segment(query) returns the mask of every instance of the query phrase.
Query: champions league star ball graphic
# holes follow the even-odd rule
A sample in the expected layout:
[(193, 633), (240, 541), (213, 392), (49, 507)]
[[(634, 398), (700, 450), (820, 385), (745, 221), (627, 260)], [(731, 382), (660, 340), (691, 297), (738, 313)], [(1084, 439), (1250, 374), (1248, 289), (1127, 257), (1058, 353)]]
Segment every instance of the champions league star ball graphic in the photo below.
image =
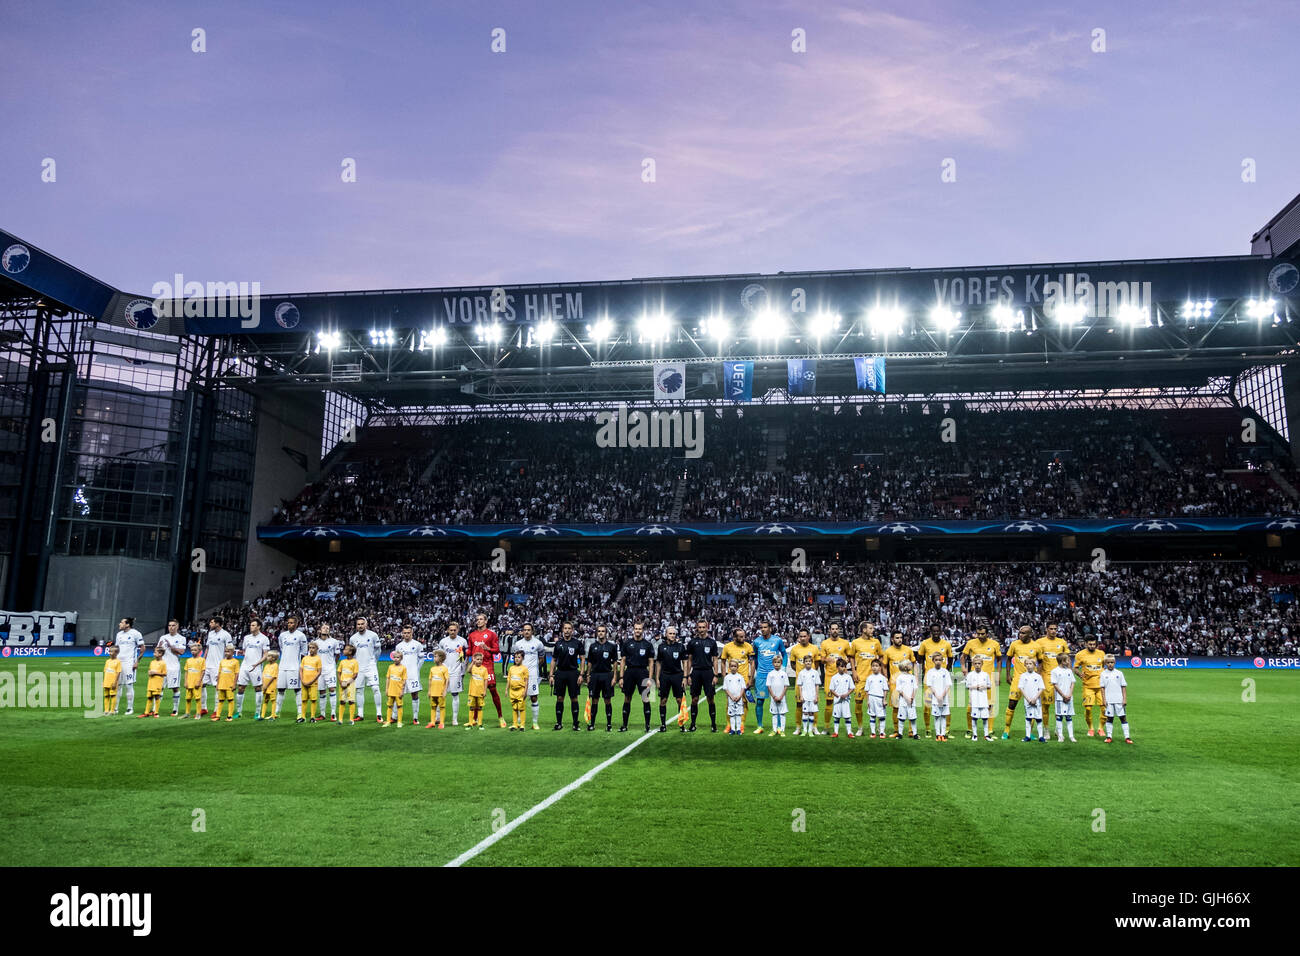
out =
[(1276, 293), (1286, 295), (1295, 290), (1300, 281), (1300, 272), (1295, 265), (1288, 263), (1280, 263), (1272, 268), (1268, 275), (1268, 283), (1271, 290)]
[(288, 329), (293, 329), (298, 325), (301, 319), (300, 313), (297, 307), (291, 302), (282, 302), (276, 308), (274, 314), (275, 321), (283, 328)]
[(919, 527), (913, 524), (901, 523), (898, 522), (880, 526), (877, 532), (883, 534), (905, 534), (920, 533)]
[(544, 525), (534, 526), (525, 527), (521, 532), (522, 535), (531, 536), (551, 536), (560, 534), (559, 530), (553, 527)]
[(1171, 522), (1154, 519), (1135, 524), (1132, 529), (1136, 531), (1170, 531), (1177, 530), (1177, 525)]
[(155, 326), (159, 319), (154, 310), (152, 300), (134, 299), (127, 303), (124, 309), (124, 317), (127, 324), (138, 330), (147, 330)]
[(776, 534), (782, 534), (795, 533), (797, 529), (787, 524), (772, 523), (759, 526), (755, 528), (755, 533)]
[(1048, 531), (1047, 526), (1039, 522), (1021, 521), (1004, 526), (1003, 531), (1022, 533), (1044, 532)]
[(25, 270), (30, 262), (30, 250), (22, 244), (12, 244), (0, 256), (0, 267), (7, 273), (16, 275)]
[(683, 376), (679, 369), (667, 368), (660, 372), (655, 381), (656, 389), (660, 392), (667, 395), (675, 395), (683, 386)]
[(769, 300), (767, 290), (760, 284), (752, 283), (744, 287), (740, 294), (740, 302), (743, 309), (748, 312), (757, 312), (767, 307)]
[(1286, 519), (1272, 520), (1266, 525), (1266, 529), (1285, 530), (1294, 530), (1300, 527), (1300, 520), (1293, 518), (1284, 518)]
[(674, 532), (674, 528), (658, 525), (650, 525), (637, 528), (634, 533), (636, 535), (648, 535), (655, 536), (659, 535), (670, 534)]

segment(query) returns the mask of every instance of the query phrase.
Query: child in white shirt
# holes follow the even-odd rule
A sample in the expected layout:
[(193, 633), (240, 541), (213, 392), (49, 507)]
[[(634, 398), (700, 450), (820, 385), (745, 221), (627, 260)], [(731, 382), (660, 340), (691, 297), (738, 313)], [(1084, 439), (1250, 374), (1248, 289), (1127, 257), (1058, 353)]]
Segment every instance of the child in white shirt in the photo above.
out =
[(934, 665), (925, 676), (925, 688), (930, 700), (931, 712), (935, 719), (935, 740), (946, 741), (947, 724), (950, 711), (953, 684), (951, 675), (945, 665), (945, 656), (939, 652), (932, 655)]
[(1058, 742), (1064, 742), (1063, 728), (1067, 730), (1070, 742), (1077, 742), (1073, 730), (1073, 720), (1074, 710), (1073, 691), (1077, 676), (1067, 667), (1059, 665), (1051, 670), (1050, 676), (1055, 695), (1055, 709), (1056, 733)]
[(967, 673), (965, 679), (972, 719), (973, 740), (978, 740), (980, 735), (980, 721), (983, 720), (983, 736), (986, 741), (993, 740), (990, 730), (990, 712), (989, 693), (992, 686), (991, 677), (982, 668), (985, 657), (976, 654), (971, 660), (971, 668)]
[(734, 735), (742, 734), (745, 714), (745, 694), (747, 683), (744, 677), (738, 673), (738, 661), (733, 659), (729, 663), (729, 669), (723, 681), (723, 689), (727, 697), (727, 712), (729, 720), (728, 735)]
[(802, 711), (802, 721), (803, 735), (809, 737), (814, 735), (820, 683), (820, 676), (816, 670), (811, 656), (806, 656), (804, 662), (804, 669), (799, 672), (797, 678), (797, 688)]
[(899, 664), (900, 671), (895, 680), (896, 712), (901, 730), (905, 730), (908, 722), (911, 721), (911, 732), (908, 736), (912, 739), (919, 739), (915, 702), (915, 696), (917, 688), (917, 680), (912, 671), (912, 662), (904, 659)]
[(785, 718), (788, 708), (786, 696), (790, 681), (785, 669), (781, 667), (775, 669), (768, 674), (766, 682), (768, 691), (773, 722), (773, 736), (784, 737)]
[(866, 680), (865, 684), (868, 706), (868, 714), (872, 739), (877, 738), (877, 725), (879, 725), (878, 736), (882, 739), (886, 737), (886, 700), (889, 689), (889, 680), (884, 676), (879, 660), (872, 660), (871, 673)]
[(847, 737), (853, 738), (853, 730), (851, 722), (851, 706), (850, 697), (855, 687), (852, 676), (848, 672), (848, 662), (843, 656), (837, 660), (837, 671), (830, 679), (829, 689), (833, 699), (833, 718), (835, 722), (832, 737), (838, 737), (841, 720), (847, 725)]

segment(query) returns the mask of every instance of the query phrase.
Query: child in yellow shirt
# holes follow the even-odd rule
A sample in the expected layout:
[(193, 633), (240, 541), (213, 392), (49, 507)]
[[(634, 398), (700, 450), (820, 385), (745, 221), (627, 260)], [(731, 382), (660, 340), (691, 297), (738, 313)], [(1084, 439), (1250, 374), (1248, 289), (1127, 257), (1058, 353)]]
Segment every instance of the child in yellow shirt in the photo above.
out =
[(482, 728), (482, 713), (486, 691), (487, 681), (489, 674), (487, 669), (483, 664), (483, 652), (476, 652), (473, 657), (473, 663), (469, 670), (469, 683), (468, 690), (470, 718), (466, 729), (475, 727)]
[(392, 722), (391, 716), (395, 708), (398, 728), (402, 728), (402, 717), (407, 669), (401, 662), (402, 656), (401, 652), (394, 650), (391, 656), (392, 662), (386, 672), (386, 695), (387, 699), (386, 712), (390, 718), (384, 721), (383, 726), (391, 726)]
[(304, 719), (313, 722), (322, 719), (319, 715), (319, 679), (322, 668), (322, 663), (317, 642), (308, 643), (308, 654), (300, 661), (301, 689), (304, 701)]
[(508, 687), (513, 716), (512, 730), (525, 730), (524, 717), (525, 697), (530, 678), (529, 669), (523, 664), (524, 656), (523, 651), (514, 651), (514, 664), (508, 668)]
[(117, 696), (120, 684), (122, 665), (118, 658), (119, 648), (115, 644), (108, 649), (109, 659), (105, 662), (103, 681), (103, 709), (106, 714), (115, 715)]
[(433, 659), (433, 665), (429, 673), (428, 697), (430, 705), (430, 721), (426, 726), (427, 730), (435, 727), (442, 728), (444, 715), (444, 700), (450, 676), (449, 668), (445, 665), (446, 653), (440, 649), (434, 652)]
[(189, 647), (190, 657), (185, 659), (185, 709), (183, 714), (178, 715), (178, 719), (185, 719), (190, 715), (192, 703), (196, 720), (201, 708), (202, 682), (206, 663), (202, 653), (202, 648), (198, 642), (191, 642)]
[(154, 659), (150, 662), (148, 673), (147, 694), (145, 710), (139, 717), (158, 717), (161, 697), (163, 692), (163, 686), (167, 671), (166, 664), (163, 658), (164, 648), (160, 645), (155, 647)]
[(254, 720), (271, 719), (278, 719), (278, 711), (275, 707), (275, 701), (277, 688), (279, 651), (269, 650), (266, 656), (266, 661), (262, 669), (262, 684), (263, 702), (261, 711)]
[[(356, 682), (359, 672), (359, 664), (355, 659), (355, 647), (349, 643), (343, 647), (343, 659), (339, 662), (337, 672), (340, 690), (340, 700), (339, 719), (351, 725), (361, 722), (357, 715), (356, 692)], [(351, 717), (346, 716), (350, 707)]]
[(227, 645), (218, 666), (217, 703), (214, 715), (211, 719), (216, 722), (220, 717), (223, 702), (227, 704), (227, 711), (226, 722), (232, 721), (235, 708), (235, 692), (240, 665), (240, 661), (234, 657), (234, 646)]

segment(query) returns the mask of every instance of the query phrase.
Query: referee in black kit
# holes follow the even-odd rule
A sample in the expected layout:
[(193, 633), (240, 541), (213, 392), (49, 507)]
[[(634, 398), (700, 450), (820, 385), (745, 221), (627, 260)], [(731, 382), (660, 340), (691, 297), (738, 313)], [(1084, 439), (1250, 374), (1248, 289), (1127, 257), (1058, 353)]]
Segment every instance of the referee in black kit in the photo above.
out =
[[(675, 697), (679, 710), (684, 696), (683, 683), (684, 663), (686, 659), (685, 647), (677, 639), (678, 629), (674, 626), (670, 626), (665, 629), (665, 640), (660, 644), (656, 657), (655, 675), (659, 690), (660, 732), (666, 731), (667, 701), (670, 694)], [(686, 729), (684, 722), (680, 729), (684, 733)]]
[(584, 658), (584, 644), (574, 634), (572, 622), (565, 621), (562, 626), (561, 636), (553, 648), (553, 662), (549, 682), (555, 693), (556, 721), (553, 730), (558, 731), (563, 728), (563, 707), (566, 690), (571, 698), (571, 709), (574, 732), (579, 730), (579, 699), (582, 680), (580, 671)]
[(605, 625), (599, 625), (597, 629), (597, 639), (588, 647), (584, 671), (587, 681), (591, 712), (587, 727), (588, 731), (593, 731), (600, 699), (604, 698), (607, 723), (607, 732), (613, 732), (612, 724), (615, 669), (618, 663), (619, 654), (617, 645), (608, 640), (608, 631)]
[(633, 636), (622, 643), (620, 650), (620, 672), (622, 688), (625, 696), (622, 709), (622, 723), (619, 732), (627, 732), (633, 696), (638, 694), (642, 697), (645, 732), (649, 733), (651, 728), (650, 681), (650, 666), (654, 656), (654, 645), (644, 635), (644, 625), (640, 622), (635, 622)]
[(689, 732), (695, 732), (700, 698), (702, 692), (706, 695), (713, 733), (717, 731), (715, 692), (716, 664), (720, 651), (716, 641), (708, 635), (708, 622), (701, 620), (696, 623), (695, 636), (686, 644), (687, 658), (690, 664), (689, 670), (691, 693), (690, 721)]

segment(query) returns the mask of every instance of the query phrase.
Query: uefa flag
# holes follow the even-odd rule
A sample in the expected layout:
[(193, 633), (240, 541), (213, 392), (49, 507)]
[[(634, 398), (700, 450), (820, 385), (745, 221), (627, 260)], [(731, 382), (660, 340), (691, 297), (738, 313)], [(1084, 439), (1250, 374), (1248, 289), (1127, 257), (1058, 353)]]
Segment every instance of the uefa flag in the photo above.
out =
[(878, 391), (881, 395), (886, 393), (885, 362), (884, 356), (866, 356), (854, 358), (858, 390)]
[(816, 395), (816, 360), (808, 359), (789, 359), (788, 364), (788, 382), (787, 391), (790, 396), (805, 395)]
[(686, 399), (685, 380), (685, 362), (668, 362), (654, 364), (654, 388), (653, 392), (655, 400), (682, 400)]
[(725, 398), (730, 401), (745, 402), (752, 402), (752, 392), (754, 372), (754, 362), (724, 362), (724, 376)]

